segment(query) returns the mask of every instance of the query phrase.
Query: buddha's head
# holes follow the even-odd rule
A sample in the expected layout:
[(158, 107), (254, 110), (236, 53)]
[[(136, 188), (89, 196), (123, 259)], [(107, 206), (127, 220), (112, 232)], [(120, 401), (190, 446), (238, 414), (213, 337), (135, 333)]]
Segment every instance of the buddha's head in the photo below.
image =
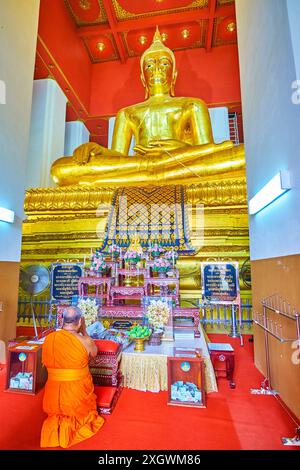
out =
[(143, 54), (141, 58), (141, 79), (146, 91), (145, 95), (146, 99), (150, 96), (161, 94), (169, 94), (174, 97), (174, 88), (177, 76), (175, 57), (173, 52), (163, 44), (159, 30), (157, 28), (151, 45)]

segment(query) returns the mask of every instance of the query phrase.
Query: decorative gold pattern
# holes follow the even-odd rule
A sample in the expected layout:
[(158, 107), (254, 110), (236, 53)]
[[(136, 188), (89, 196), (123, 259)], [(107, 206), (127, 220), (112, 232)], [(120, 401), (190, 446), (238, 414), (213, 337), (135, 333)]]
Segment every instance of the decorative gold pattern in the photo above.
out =
[(105, 48), (106, 47), (105, 44), (103, 42), (99, 42), (98, 44), (97, 42), (97, 48), (101, 53)]
[[(110, 204), (112, 200), (114, 189), (95, 186), (65, 186), (67, 187), (47, 188), (35, 188), (26, 191), (25, 198), (25, 213), (27, 214), (42, 211), (48, 211), (53, 212), (59, 210), (70, 210), (74, 211), (83, 210), (87, 211), (92, 210), (96, 210), (100, 204)], [(201, 183), (191, 185), (186, 188), (187, 202), (193, 204), (203, 204), (209, 207), (231, 206), (242, 205), (247, 206), (246, 182), (245, 178), (241, 178), (227, 181)]]
[[(75, 21), (77, 26), (82, 26), (98, 24), (102, 24), (107, 22), (107, 16), (101, 0), (98, 0), (100, 10), (98, 18), (95, 21), (91, 22), (85, 22), (80, 19), (75, 13), (72, 8), (68, 0), (64, 0), (65, 4), (71, 15)], [(80, 0), (83, 2), (88, 3), (86, 0)]]
[(236, 29), (236, 23), (234, 22), (230, 22), (227, 26), (227, 30), (230, 32), (234, 32)]
[(219, 17), (214, 19), (213, 38), (213, 43), (212, 41), (213, 47), (221, 46), (227, 44), (236, 44), (237, 40), (236, 41), (236, 36), (235, 34), (231, 35), (233, 36), (232, 39), (228, 39), (224, 40), (223, 39), (218, 37), (218, 32), (220, 24), (222, 23), (225, 18), (223, 17)]
[(141, 14), (132, 13), (128, 12), (119, 4), (118, 0), (112, 0), (112, 4), (115, 10), (116, 16), (119, 21), (123, 21), (135, 18), (135, 19), (149, 17), (154, 16), (158, 16), (172, 12), (175, 13), (185, 11), (189, 11), (195, 9), (202, 9), (208, 7), (208, 0), (195, 0), (191, 2), (188, 6), (179, 8), (159, 10), (160, 11), (154, 11)]
[(90, 2), (87, 0), (79, 0), (79, 5), (83, 10), (87, 10), (90, 9)]
[(185, 39), (187, 39), (190, 35), (190, 31), (187, 29), (183, 29), (181, 32), (181, 36)]

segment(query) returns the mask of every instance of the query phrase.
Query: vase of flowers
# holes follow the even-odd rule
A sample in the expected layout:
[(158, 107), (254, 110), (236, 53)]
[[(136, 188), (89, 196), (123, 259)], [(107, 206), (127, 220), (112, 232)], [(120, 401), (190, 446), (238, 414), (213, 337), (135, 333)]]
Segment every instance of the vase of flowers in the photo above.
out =
[(169, 250), (165, 253), (164, 258), (172, 263), (173, 267), (174, 267), (177, 261), (178, 257), (178, 252), (173, 249), (171, 250)]
[(146, 316), (148, 320), (149, 324), (153, 329), (152, 335), (149, 340), (149, 344), (156, 345), (161, 344), (162, 337), (164, 333), (164, 326), (168, 324), (169, 319), (171, 311), (167, 303), (160, 300), (151, 300), (147, 308), (146, 312)]
[(98, 307), (95, 299), (91, 299), (87, 298), (88, 299), (80, 299), (78, 303), (78, 306), (81, 311), (82, 314), (85, 319), (85, 323), (87, 327), (97, 321), (98, 309)]
[(110, 250), (111, 256), (113, 259), (117, 260), (120, 254), (120, 247), (118, 245), (114, 244), (113, 244), (110, 246)]
[(105, 273), (106, 275), (107, 265), (101, 253), (97, 252), (91, 257), (90, 275), (91, 274), (92, 275), (99, 276), (103, 276)]
[(132, 249), (131, 249), (127, 251), (124, 256), (125, 261), (127, 261), (128, 262), (130, 266), (135, 267), (137, 263), (141, 260), (141, 254), (139, 251)]
[(150, 251), (151, 256), (155, 259), (162, 255), (165, 251), (163, 248), (156, 243), (152, 246), (151, 246), (149, 251)]
[(152, 269), (153, 269), (153, 271), (158, 273), (159, 277), (165, 277), (167, 272), (171, 267), (171, 263), (167, 260), (164, 258), (159, 258), (154, 261)]

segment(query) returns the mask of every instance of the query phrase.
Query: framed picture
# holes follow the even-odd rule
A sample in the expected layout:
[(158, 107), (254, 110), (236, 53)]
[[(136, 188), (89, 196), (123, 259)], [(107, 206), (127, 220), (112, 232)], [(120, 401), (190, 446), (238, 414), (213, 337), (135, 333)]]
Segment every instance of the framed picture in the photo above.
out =
[(240, 291), (239, 286), (239, 271), (237, 262), (205, 262), (201, 264), (201, 272), (202, 298), (203, 302), (218, 303), (238, 303), (239, 295)]

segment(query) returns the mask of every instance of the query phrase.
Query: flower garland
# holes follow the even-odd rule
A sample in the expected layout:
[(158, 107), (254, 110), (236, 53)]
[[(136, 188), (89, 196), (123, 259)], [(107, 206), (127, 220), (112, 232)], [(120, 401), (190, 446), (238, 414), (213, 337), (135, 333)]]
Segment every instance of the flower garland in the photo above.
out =
[(90, 326), (92, 324), (97, 321), (98, 309), (98, 307), (96, 303), (96, 300), (94, 298), (93, 300), (88, 298), (89, 299), (80, 299), (78, 303), (78, 306), (81, 311), (81, 312), (85, 319), (86, 326)]
[(169, 306), (164, 302), (160, 300), (151, 300), (146, 312), (146, 317), (148, 318), (149, 324), (153, 326), (156, 329), (163, 329), (163, 326), (167, 324), (169, 319), (170, 314), (171, 312)]

